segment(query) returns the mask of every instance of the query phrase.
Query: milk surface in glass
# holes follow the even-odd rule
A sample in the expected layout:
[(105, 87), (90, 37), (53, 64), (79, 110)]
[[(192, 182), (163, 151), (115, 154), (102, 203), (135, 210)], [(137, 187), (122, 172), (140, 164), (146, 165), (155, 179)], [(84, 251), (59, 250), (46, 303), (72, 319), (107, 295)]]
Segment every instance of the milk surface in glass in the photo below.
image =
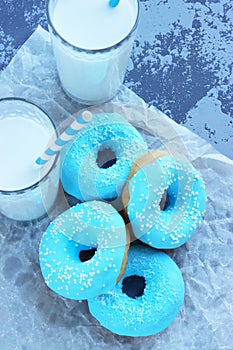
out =
[(138, 19), (138, 12), (139, 8), (137, 0), (121, 0), (118, 6), (114, 8), (109, 7), (108, 0), (65, 0), (50, 0), (48, 3), (48, 9), (47, 14), (59, 76), (64, 89), (71, 97), (84, 104), (92, 104), (104, 102), (111, 99), (117, 92), (123, 81), (132, 46)]
[(2, 165), (0, 175), (0, 190), (11, 191), (20, 190), (29, 187), (40, 180), (40, 167), (34, 166), (35, 160), (46, 148), (51, 136), (47, 129), (43, 128), (40, 124), (36, 123), (32, 120), (23, 117), (24, 116), (10, 117), (0, 120), (0, 162)]
[(53, 124), (47, 115), (38, 107), (24, 100), (8, 98), (0, 100), (0, 162), (1, 166), (0, 177), (0, 211), (6, 216), (13, 219), (21, 221), (27, 221), (35, 219), (42, 216), (51, 209), (57, 194), (59, 178), (59, 170), (54, 157), (48, 166), (42, 168), (36, 165), (35, 161), (45, 150), (52, 136), (55, 137), (55, 129)]

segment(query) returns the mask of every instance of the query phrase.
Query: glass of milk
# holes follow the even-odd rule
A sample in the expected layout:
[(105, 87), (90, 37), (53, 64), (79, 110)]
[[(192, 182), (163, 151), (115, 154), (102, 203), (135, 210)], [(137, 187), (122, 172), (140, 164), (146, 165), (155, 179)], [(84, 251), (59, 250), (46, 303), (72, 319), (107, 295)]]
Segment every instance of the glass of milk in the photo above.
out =
[(0, 162), (1, 166), (0, 177), (0, 212), (9, 218), (20, 221), (30, 221), (43, 216), (50, 211), (55, 201), (57, 195), (59, 183), (59, 166), (57, 157), (53, 157), (49, 162), (48, 166), (40, 167), (35, 164), (35, 160), (41, 155), (47, 147), (50, 140), (57, 137), (57, 133), (54, 124), (47, 114), (39, 107), (32, 103), (23, 99), (17, 98), (0, 99)]
[(51, 35), (58, 73), (64, 91), (72, 98), (82, 104), (89, 105), (103, 103), (113, 98), (117, 93), (120, 87), (123, 82), (132, 47), (138, 22), (139, 14), (139, 0), (121, 0), (115, 8), (109, 7), (109, 0), (48, 0), (47, 5), (47, 15), (49, 28)]

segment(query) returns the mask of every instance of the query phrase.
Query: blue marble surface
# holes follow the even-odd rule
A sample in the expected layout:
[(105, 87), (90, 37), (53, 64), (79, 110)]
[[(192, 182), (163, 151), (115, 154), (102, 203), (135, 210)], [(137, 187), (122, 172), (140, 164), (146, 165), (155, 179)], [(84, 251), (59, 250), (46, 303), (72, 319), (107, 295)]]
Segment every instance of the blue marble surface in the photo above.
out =
[[(184, 125), (210, 142), (221, 152), (233, 159), (233, 80), (232, 76), (233, 60), (233, 2), (228, 0), (140, 0), (141, 10), (141, 18), (137, 38), (124, 83), (147, 102), (154, 105), (178, 122)], [(0, 70), (5, 68), (18, 49), (36, 28), (40, 23), (45, 29), (47, 26), (45, 7), (45, 0), (30, 0), (26, 1), (2, 0), (0, 4)]]

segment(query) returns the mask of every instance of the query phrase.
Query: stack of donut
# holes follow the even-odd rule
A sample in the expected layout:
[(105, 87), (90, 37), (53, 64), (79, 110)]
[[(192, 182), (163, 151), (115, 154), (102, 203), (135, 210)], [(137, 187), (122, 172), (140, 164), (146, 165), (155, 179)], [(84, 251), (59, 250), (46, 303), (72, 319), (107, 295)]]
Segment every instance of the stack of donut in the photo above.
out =
[[(119, 335), (132, 336), (146, 336), (158, 333), (170, 325), (179, 312), (184, 300), (184, 282), (178, 266), (163, 250), (176, 248), (184, 244), (194, 233), (204, 213), (206, 200), (205, 186), (197, 170), (185, 159), (175, 157), (165, 151), (156, 151), (148, 152), (147, 146), (136, 129), (117, 114), (95, 114), (90, 124), (72, 141), (63, 149), (61, 159), (61, 180), (64, 190), (81, 202), (64, 212), (51, 223), (42, 237), (39, 254), (42, 274), (48, 287), (63, 297), (78, 300), (88, 300), (89, 310), (102, 326)], [(119, 214), (119, 202), (124, 203), (124, 209)]]

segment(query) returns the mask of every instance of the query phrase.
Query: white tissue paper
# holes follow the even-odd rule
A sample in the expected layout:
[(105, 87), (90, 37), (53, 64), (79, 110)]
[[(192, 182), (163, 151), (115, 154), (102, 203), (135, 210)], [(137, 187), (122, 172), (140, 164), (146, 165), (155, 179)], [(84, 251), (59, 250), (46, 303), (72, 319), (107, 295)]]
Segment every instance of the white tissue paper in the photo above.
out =
[[(194, 236), (183, 246), (169, 253), (181, 269), (186, 286), (185, 301), (181, 311), (171, 326), (161, 333), (153, 336), (133, 338), (118, 336), (105, 329), (90, 315), (86, 302), (78, 302), (61, 298), (47, 288), (40, 273), (38, 251), (40, 239), (51, 218), (47, 217), (39, 221), (25, 225), (14, 222), (0, 215), (0, 313), (1, 317), (0, 338), (0, 350), (42, 350), (113, 349), (162, 350), (169, 349), (178, 350), (189, 349), (232, 350), (233, 298), (233, 161), (220, 154), (205, 141), (183, 127), (177, 124), (155, 108), (147, 109), (146, 104), (130, 90), (123, 86), (110, 107), (122, 113), (142, 134), (151, 149), (163, 147), (177, 152), (182, 151), (200, 171), (206, 184), (207, 198), (207, 206), (205, 216)], [(65, 95), (60, 85), (56, 71), (49, 35), (46, 31), (39, 27), (18, 52), (9, 65), (0, 75), (0, 97), (16, 96), (26, 98), (46, 109), (58, 127), (66, 119), (80, 110), (81, 106)], [(58, 198), (54, 215), (64, 209)], [(131, 113), (133, 104), (135, 113)]]

